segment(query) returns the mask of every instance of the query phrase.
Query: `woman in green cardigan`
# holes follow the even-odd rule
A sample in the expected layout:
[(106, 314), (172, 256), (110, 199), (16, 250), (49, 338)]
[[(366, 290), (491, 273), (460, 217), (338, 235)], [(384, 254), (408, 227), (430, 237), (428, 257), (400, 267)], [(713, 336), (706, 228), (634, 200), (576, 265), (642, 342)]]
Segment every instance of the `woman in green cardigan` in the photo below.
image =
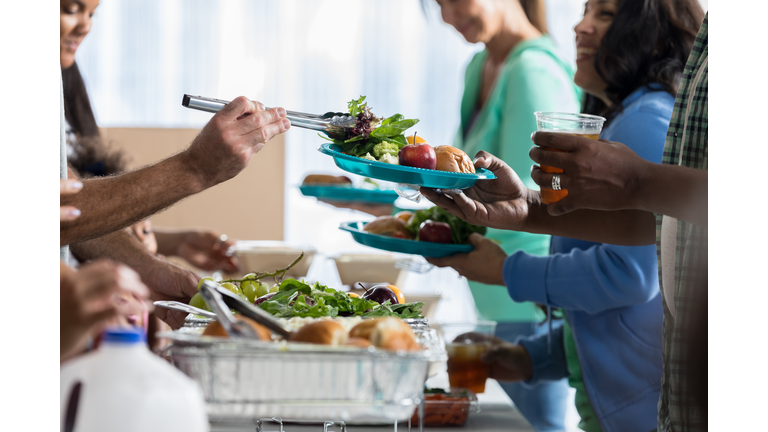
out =
[[(437, 0), (443, 21), (451, 25), (470, 43), (484, 43), (485, 49), (475, 55), (466, 69), (464, 90), (461, 106), (461, 123), (453, 145), (463, 150), (471, 157), (482, 149), (504, 160), (530, 188), (539, 188), (530, 178), (531, 161), (527, 153), (531, 147), (530, 134), (537, 129), (534, 111), (579, 112), (580, 91), (573, 83), (573, 68), (556, 55), (554, 42), (547, 34), (543, 0)], [(517, 337), (548, 331), (548, 326), (540, 325), (545, 316), (534, 303), (514, 303), (504, 286), (492, 286), (468, 281), (479, 315), (484, 319), (498, 321), (496, 336), (513, 343)], [(563, 431), (568, 389), (567, 380), (547, 382), (533, 388), (526, 388), (520, 383), (501, 383), (505, 390), (537, 431)], [(520, 249), (532, 254), (545, 255), (549, 253), (550, 236), (502, 230), (488, 229), (487, 237), (497, 240), (508, 255)]]

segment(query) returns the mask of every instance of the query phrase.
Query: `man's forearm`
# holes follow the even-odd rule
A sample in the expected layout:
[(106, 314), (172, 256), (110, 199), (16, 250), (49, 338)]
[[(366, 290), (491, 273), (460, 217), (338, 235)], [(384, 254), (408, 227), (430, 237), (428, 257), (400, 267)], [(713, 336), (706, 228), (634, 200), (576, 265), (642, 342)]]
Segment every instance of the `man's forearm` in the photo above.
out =
[(672, 165), (660, 164), (650, 164), (639, 184), (636, 203), (636, 207), (647, 211), (669, 216), (707, 228), (708, 220), (708, 171), (704, 170)]
[(146, 248), (141, 242), (125, 229), (121, 229), (111, 234), (98, 238), (74, 244), (70, 246), (70, 250), (73, 255), (81, 261), (108, 258), (128, 265), (141, 274), (141, 269), (152, 265), (156, 259)]
[(138, 170), (114, 177), (83, 180), (83, 190), (78, 194), (62, 196), (60, 201), (62, 206), (71, 205), (82, 211), (82, 215), (72, 222), (60, 222), (60, 244), (64, 245), (76, 243), (103, 236), (142, 220), (164, 209), (186, 197), (201, 191), (207, 187), (199, 173), (189, 168), (189, 164), (185, 163), (185, 153), (180, 153), (158, 163)]
[(524, 230), (528, 232), (561, 236), (595, 242), (629, 246), (634, 246), (654, 244), (656, 240), (656, 222), (653, 213), (640, 210), (604, 211), (586, 210), (580, 210), (558, 216), (552, 216), (547, 213), (546, 205), (540, 202), (540, 194), (533, 190), (528, 205), (529, 211)]

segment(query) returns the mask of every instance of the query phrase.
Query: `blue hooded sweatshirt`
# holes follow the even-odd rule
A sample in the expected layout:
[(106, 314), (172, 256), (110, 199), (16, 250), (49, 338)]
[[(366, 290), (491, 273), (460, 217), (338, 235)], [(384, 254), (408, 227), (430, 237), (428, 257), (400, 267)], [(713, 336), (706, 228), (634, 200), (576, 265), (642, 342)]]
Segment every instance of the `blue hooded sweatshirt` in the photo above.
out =
[[(530, 301), (563, 309), (571, 326), (588, 400), (604, 432), (648, 432), (655, 429), (662, 371), (662, 308), (658, 280), (656, 245), (626, 247), (552, 236), (549, 256), (535, 256), (519, 251), (506, 258), (503, 274), (511, 298), (517, 302)], [(601, 139), (624, 143), (646, 160), (660, 163), (675, 98), (655, 84), (637, 89), (622, 102), (623, 109), (602, 132)], [(524, 385), (534, 385), (541, 380), (555, 380), (568, 376), (563, 340), (563, 331), (561, 327), (552, 332), (551, 353), (548, 353), (547, 335), (519, 339), (518, 343), (524, 345), (532, 358), (534, 374)]]

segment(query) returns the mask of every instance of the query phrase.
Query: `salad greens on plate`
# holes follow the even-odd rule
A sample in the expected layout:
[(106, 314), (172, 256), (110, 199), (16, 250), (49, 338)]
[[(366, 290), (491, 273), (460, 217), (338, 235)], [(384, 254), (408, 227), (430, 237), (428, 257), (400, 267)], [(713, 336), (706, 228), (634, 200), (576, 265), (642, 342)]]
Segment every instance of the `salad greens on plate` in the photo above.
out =
[(451, 239), (453, 244), (466, 244), (470, 235), (475, 232), (485, 236), (487, 228), (482, 226), (478, 226), (467, 223), (456, 216), (437, 206), (434, 206), (430, 208), (416, 211), (411, 219), (407, 223), (406, 227), (415, 237), (419, 241), (418, 237), (421, 224), (428, 220), (446, 223), (451, 227)]
[(406, 119), (400, 114), (395, 114), (382, 120), (373, 114), (365, 101), (365, 97), (361, 95), (359, 99), (348, 102), (349, 114), (357, 119), (356, 125), (352, 130), (346, 140), (334, 140), (318, 133), (320, 137), (339, 145), (344, 153), (354, 156), (371, 158), (375, 160), (387, 161), (397, 157), (400, 149), (409, 143), (405, 137), (404, 132), (419, 122), (419, 119)]

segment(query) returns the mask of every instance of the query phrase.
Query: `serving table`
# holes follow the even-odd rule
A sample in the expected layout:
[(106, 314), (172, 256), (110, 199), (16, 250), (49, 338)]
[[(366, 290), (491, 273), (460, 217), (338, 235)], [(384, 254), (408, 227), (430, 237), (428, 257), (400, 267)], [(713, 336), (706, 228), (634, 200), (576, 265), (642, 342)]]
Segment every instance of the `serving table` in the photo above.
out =
[[(423, 428), (428, 432), (457, 432), (463, 430), (477, 432), (488, 431), (523, 432), (536, 432), (516, 408), (496, 380), (489, 379), (486, 384), (485, 393), (477, 395), (481, 412), (470, 414), (466, 424), (460, 427), (452, 426)], [(211, 424), (211, 432), (254, 432), (256, 428), (255, 424), (245, 425)], [(346, 425), (346, 431), (351, 432), (386, 432), (395, 430), (394, 425), (369, 426)], [(303, 425), (286, 423), (284, 427), (284, 432), (323, 432), (323, 424)], [(427, 380), (428, 387), (448, 387), (447, 372), (443, 371)], [(262, 427), (262, 431), (279, 431), (279, 425), (272, 423), (265, 423)], [(327, 431), (341, 431), (341, 427), (337, 424), (328, 426)], [(407, 423), (400, 423), (397, 428), (398, 431), (408, 431)], [(418, 425), (413, 425), (411, 430), (418, 431)]]

